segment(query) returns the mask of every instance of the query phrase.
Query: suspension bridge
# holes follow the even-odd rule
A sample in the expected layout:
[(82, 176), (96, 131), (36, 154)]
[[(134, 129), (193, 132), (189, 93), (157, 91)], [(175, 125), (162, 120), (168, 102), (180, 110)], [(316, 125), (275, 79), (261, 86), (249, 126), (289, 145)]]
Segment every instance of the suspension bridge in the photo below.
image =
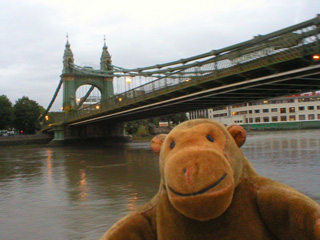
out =
[[(100, 69), (95, 69), (91, 67), (82, 67), (75, 64), (69, 42), (67, 41), (64, 57), (64, 67), (59, 84), (50, 104), (42, 118), (48, 113), (59, 91), (63, 85), (63, 107), (64, 113), (61, 119), (47, 128), (55, 131), (55, 138), (63, 138), (67, 135), (87, 136), (89, 131), (93, 135), (110, 135), (115, 124), (135, 120), (203, 109), (229, 105), (312, 91), (320, 90), (320, 55), (320, 15), (309, 20), (266, 35), (259, 35), (250, 40), (238, 44), (191, 57), (167, 63), (132, 69), (123, 68), (112, 64), (111, 57), (105, 43), (101, 57)], [(130, 84), (133, 80), (141, 84), (126, 91), (114, 93), (113, 81), (125, 81)], [(101, 99), (97, 102), (84, 106), (85, 102), (95, 87), (101, 92)], [(92, 85), (80, 100), (75, 98), (76, 89), (85, 84)]]

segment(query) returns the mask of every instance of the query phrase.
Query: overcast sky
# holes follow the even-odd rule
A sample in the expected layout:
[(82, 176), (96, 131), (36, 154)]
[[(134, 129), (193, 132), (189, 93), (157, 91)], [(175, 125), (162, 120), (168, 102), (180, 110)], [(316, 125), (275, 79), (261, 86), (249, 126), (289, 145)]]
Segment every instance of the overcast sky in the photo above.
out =
[[(1, 0), (0, 5), (0, 95), (5, 94), (15, 105), (15, 101), (24, 96), (36, 101), (46, 109), (58, 84), (62, 70), (62, 61), (66, 40), (67, 31), (76, 65), (90, 65), (95, 67), (99, 65), (103, 44), (104, 35), (114, 65), (128, 68), (141, 67), (172, 61), (200, 54), (215, 49), (226, 47), (249, 39), (259, 34), (266, 34), (315, 17), (320, 11), (320, 0), (181, 0), (163, 0), (159, 1), (147, 0), (14, 0)], [(62, 100), (60, 95), (52, 110), (60, 109)]]

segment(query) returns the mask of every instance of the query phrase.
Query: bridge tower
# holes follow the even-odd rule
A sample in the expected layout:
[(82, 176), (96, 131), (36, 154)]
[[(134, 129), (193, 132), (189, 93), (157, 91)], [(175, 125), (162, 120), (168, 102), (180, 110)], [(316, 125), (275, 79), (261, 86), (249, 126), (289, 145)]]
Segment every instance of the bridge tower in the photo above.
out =
[[(63, 82), (63, 110), (66, 112), (77, 109), (76, 92), (78, 88), (84, 85), (90, 85), (97, 88), (101, 93), (101, 101), (103, 101), (114, 95), (113, 88), (113, 77), (111, 76), (107, 77), (91, 75), (82, 73), (77, 71), (76, 69), (72, 68), (71, 64), (74, 64), (74, 59), (73, 55), (68, 39), (67, 40), (63, 57), (63, 69), (61, 77)], [(108, 51), (105, 40), (102, 53), (100, 60), (100, 70), (106, 71), (110, 71), (110, 76), (113, 69), (112, 65), (111, 56)]]

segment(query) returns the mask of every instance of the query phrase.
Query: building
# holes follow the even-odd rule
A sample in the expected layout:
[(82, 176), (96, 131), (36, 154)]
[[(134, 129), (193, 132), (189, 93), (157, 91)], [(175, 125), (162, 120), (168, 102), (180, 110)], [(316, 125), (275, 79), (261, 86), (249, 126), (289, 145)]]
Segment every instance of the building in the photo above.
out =
[[(224, 106), (219, 108), (207, 109), (207, 116), (209, 119), (213, 119), (226, 125), (235, 124), (241, 125), (247, 129), (257, 130), (280, 129), (293, 129), (316, 128), (320, 128), (320, 92), (314, 92), (267, 100), (263, 100), (235, 105), (229, 106)], [(197, 114), (193, 112), (189, 114), (190, 119), (197, 118)]]

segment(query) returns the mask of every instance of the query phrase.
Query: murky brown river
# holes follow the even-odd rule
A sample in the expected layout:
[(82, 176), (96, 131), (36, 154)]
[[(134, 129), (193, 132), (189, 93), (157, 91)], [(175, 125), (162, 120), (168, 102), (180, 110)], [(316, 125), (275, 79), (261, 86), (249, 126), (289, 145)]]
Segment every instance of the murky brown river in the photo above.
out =
[[(22, 147), (0, 148), (0, 240), (44, 240), (99, 239), (112, 224), (123, 216), (149, 200), (157, 191), (159, 182), (158, 163), (158, 158), (152, 154), (148, 143), (132, 143), (121, 146), (106, 148), (98, 147), (82, 148), (70, 147), (66, 148), (34, 147)], [(320, 203), (320, 130), (306, 130), (302, 131), (249, 133), (246, 144), (241, 148), (260, 174), (282, 182), (301, 191)]]

